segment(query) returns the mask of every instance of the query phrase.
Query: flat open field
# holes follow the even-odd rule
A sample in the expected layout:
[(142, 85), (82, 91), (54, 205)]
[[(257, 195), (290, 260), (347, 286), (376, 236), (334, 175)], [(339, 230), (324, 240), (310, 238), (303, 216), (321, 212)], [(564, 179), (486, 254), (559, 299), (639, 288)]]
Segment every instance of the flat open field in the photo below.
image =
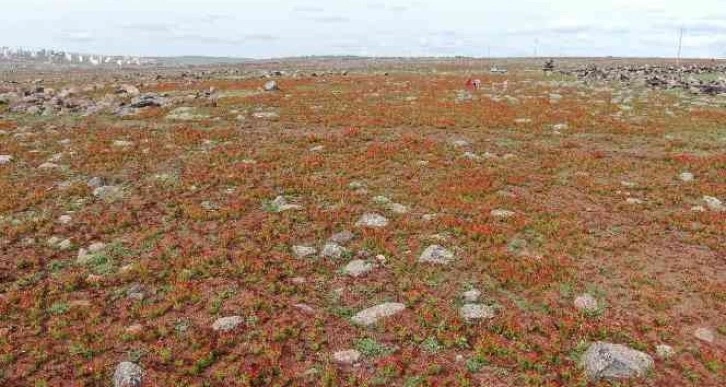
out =
[[(561, 73), (550, 76), (512, 64), (509, 74), (489, 74), (482, 66), (453, 61), (446, 65), (419, 63), (415, 72), (400, 66), (275, 76), (279, 91), (263, 91), (265, 80), (238, 70), (95, 73), (13, 74), (0, 90), (26, 99), (67, 93), (52, 107), (14, 110), (12, 101), (0, 105), (0, 168), (0, 384), (6, 386), (112, 385), (116, 365), (127, 360), (143, 368), (145, 385), (293, 385), (470, 386), (609, 385), (610, 381), (588, 377), (580, 363), (590, 344), (600, 341), (623, 345), (650, 355), (654, 364), (642, 375), (618, 381), (621, 385), (718, 385), (726, 379), (726, 138), (726, 98), (603, 83), (587, 85)], [(481, 79), (481, 89), (465, 89), (468, 77)], [(381, 303), (378, 313), (358, 313)]]

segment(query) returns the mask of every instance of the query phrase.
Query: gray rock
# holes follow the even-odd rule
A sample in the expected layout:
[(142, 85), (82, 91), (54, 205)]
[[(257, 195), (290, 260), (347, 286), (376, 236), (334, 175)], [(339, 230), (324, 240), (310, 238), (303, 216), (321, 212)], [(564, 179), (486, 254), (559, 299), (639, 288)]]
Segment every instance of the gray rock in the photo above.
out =
[(713, 343), (715, 340), (716, 336), (714, 331), (708, 328), (697, 328), (694, 332), (694, 336), (698, 339), (705, 342), (709, 343)]
[(471, 303), (477, 302), (481, 296), (481, 291), (480, 291), (476, 289), (471, 289), (471, 290), (464, 292), (463, 295), (464, 301)]
[(292, 251), (295, 256), (300, 259), (315, 255), (317, 251), (316, 248), (312, 247), (299, 245), (296, 245), (292, 247)]
[(49, 162), (45, 162), (38, 166), (38, 169), (47, 170), (55, 169), (59, 169), (61, 167), (57, 164)]
[(333, 360), (336, 364), (343, 365), (352, 365), (358, 362), (361, 358), (361, 354), (359, 351), (352, 349), (348, 350), (340, 351), (333, 353)]
[(144, 287), (140, 284), (132, 284), (127, 290), (126, 292), (127, 298), (132, 300), (141, 301), (145, 298), (146, 294), (145, 295)]
[(216, 320), (212, 325), (213, 330), (218, 331), (225, 332), (230, 331), (235, 329), (244, 322), (243, 317), (239, 316), (231, 316), (227, 317), (223, 317)]
[(464, 304), (460, 309), (460, 316), (468, 322), (476, 320), (485, 319), (492, 319), (495, 315), (495, 311), (493, 307), (487, 305), (479, 304), (472, 304)]
[(128, 362), (122, 362), (116, 367), (113, 378), (114, 387), (139, 387), (143, 385), (144, 369), (134, 363)]
[(282, 212), (292, 210), (298, 210), (302, 209), (302, 206), (293, 204), (289, 204), (284, 196), (277, 196), (270, 204), (270, 208), (272, 212)]
[(279, 86), (277, 82), (273, 80), (266, 82), (263, 87), (265, 91), (271, 92), (273, 91), (277, 91), (279, 90)]
[(87, 185), (91, 188), (97, 188), (101, 187), (105, 185), (104, 179), (100, 177), (92, 177), (87, 181)]
[(132, 85), (126, 84), (121, 84), (117, 89), (117, 93), (120, 94), (127, 94), (132, 96), (136, 96), (140, 94), (140, 90), (136, 87)]
[(348, 251), (345, 248), (335, 243), (329, 242), (324, 245), (324, 246), (320, 254), (322, 256), (320, 257), (338, 259)]
[(439, 264), (447, 264), (453, 261), (455, 258), (453, 253), (445, 248), (439, 245), (431, 245), (426, 248), (421, 255), (417, 261), (421, 262)]
[(575, 298), (574, 302), (574, 306), (579, 310), (587, 312), (594, 312), (598, 310), (598, 303), (596, 299), (589, 294), (585, 293)]
[(346, 230), (341, 232), (340, 232), (333, 235), (329, 238), (329, 242), (332, 242), (341, 245), (345, 245), (354, 239), (355, 235), (350, 231)]
[(609, 379), (625, 379), (635, 377), (643, 377), (654, 365), (654, 361), (650, 355), (630, 348), (623, 345), (603, 342), (596, 342), (589, 347), (582, 357), (581, 364), (590, 380)]
[(93, 190), (93, 195), (98, 198), (105, 201), (111, 202), (122, 199), (124, 195), (123, 188), (116, 186), (101, 186)]
[(12, 162), (13, 158), (11, 155), (0, 155), (0, 165), (8, 164), (8, 163)]
[(351, 318), (351, 321), (356, 324), (366, 326), (370, 326), (376, 323), (381, 319), (392, 316), (401, 312), (406, 309), (405, 304), (388, 302), (365, 309), (359, 312)]
[(353, 277), (358, 277), (367, 273), (373, 270), (374, 266), (370, 263), (363, 260), (356, 259), (350, 262), (343, 269), (344, 273)]
[(498, 218), (509, 218), (515, 215), (515, 212), (513, 211), (502, 209), (495, 209), (490, 212), (491, 217), (492, 216)]
[(356, 223), (357, 227), (382, 228), (388, 225), (389, 222), (388, 219), (379, 214), (375, 213), (367, 213), (362, 215)]

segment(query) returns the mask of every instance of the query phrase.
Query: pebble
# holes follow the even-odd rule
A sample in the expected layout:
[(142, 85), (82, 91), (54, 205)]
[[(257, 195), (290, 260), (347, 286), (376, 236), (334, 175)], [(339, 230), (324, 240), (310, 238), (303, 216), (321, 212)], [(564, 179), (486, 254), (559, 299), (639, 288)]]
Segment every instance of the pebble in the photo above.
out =
[(361, 356), (360, 352), (354, 349), (340, 351), (333, 353), (333, 360), (336, 364), (343, 365), (352, 365), (356, 363), (360, 360)]
[(239, 316), (229, 316), (227, 317), (223, 317), (216, 320), (212, 325), (212, 330), (223, 332), (227, 332), (233, 330), (243, 323), (244, 321), (243, 317)]

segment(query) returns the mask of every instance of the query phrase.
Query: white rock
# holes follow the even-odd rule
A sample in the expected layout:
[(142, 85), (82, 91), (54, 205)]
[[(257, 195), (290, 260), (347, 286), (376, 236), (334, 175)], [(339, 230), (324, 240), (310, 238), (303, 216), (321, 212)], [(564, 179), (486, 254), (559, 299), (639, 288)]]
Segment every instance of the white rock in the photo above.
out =
[(491, 319), (495, 316), (495, 312), (493, 307), (487, 305), (470, 303), (462, 306), (459, 311), (461, 317), (468, 321), (483, 319)]
[(381, 228), (387, 226), (389, 222), (388, 219), (379, 214), (375, 213), (366, 213), (359, 218), (355, 225), (358, 227)]
[(715, 340), (715, 334), (713, 330), (706, 328), (699, 328), (694, 331), (694, 336), (698, 339), (705, 342), (709, 343), (713, 343)]
[(223, 317), (216, 320), (212, 325), (213, 330), (218, 331), (225, 332), (233, 330), (243, 323), (244, 321), (243, 317), (239, 316), (231, 316), (227, 317)]
[(311, 148), (308, 150), (311, 152), (318, 153), (316, 152), (321, 152), (326, 148), (322, 145), (318, 145)]
[(474, 303), (478, 301), (481, 296), (481, 292), (477, 289), (472, 289), (463, 293), (463, 297), (465, 302), (470, 303)]
[(684, 172), (679, 175), (679, 179), (684, 182), (690, 182), (694, 180), (694, 176), (692, 173), (688, 172)]
[(68, 250), (72, 247), (72, 243), (70, 239), (65, 239), (58, 244), (58, 248), (63, 251)]
[(639, 204), (641, 204), (644, 202), (640, 199), (634, 198), (627, 198), (626, 201), (627, 204), (635, 205)]
[(296, 245), (292, 247), (292, 251), (294, 255), (298, 258), (305, 258), (316, 254), (317, 250), (313, 247), (298, 245)]
[(266, 82), (263, 87), (265, 91), (271, 92), (272, 91), (278, 91), (279, 89), (279, 87), (276, 81), (272, 80), (267, 82)]
[(358, 362), (361, 357), (361, 353), (356, 350), (352, 349), (350, 350), (338, 351), (333, 354), (333, 361), (340, 365), (352, 365)]
[(726, 211), (726, 207), (724, 207), (722, 201), (714, 197), (708, 196), (703, 196), (703, 200), (708, 208), (709, 209), (713, 211), (716, 211), (720, 212), (722, 211)]
[(399, 214), (405, 214), (409, 212), (409, 208), (407, 206), (397, 203), (391, 203), (386, 206), (388, 210), (394, 213)]
[(490, 212), (491, 216), (499, 218), (509, 218), (514, 216), (515, 212), (513, 211), (501, 209), (495, 209)]
[(702, 206), (693, 206), (692, 208), (691, 206), (691, 211), (694, 212), (706, 212), (706, 208)]
[(54, 169), (58, 169), (61, 167), (55, 163), (47, 162), (38, 166), (38, 169), (47, 170)]
[(2, 165), (10, 163), (13, 159), (14, 158), (10, 155), (0, 155), (0, 165)]
[(373, 270), (373, 265), (370, 263), (363, 260), (353, 260), (346, 265), (343, 270), (345, 274), (349, 275), (353, 277), (358, 277), (367, 273)]
[(447, 264), (454, 260), (455, 258), (453, 253), (445, 248), (439, 245), (429, 245), (423, 252), (417, 261), (422, 262), (440, 264)]
[(671, 346), (662, 344), (656, 347), (656, 353), (658, 357), (663, 359), (667, 359), (675, 355), (675, 351)]
[(341, 245), (345, 245), (355, 238), (355, 236), (351, 231), (345, 230), (346, 231), (339, 232), (331, 236), (327, 241), (332, 242)]
[(111, 144), (115, 147), (122, 147), (122, 148), (126, 147), (130, 147), (134, 145), (134, 143), (130, 141), (122, 140), (116, 140)]
[(122, 362), (116, 367), (113, 378), (114, 387), (140, 387), (143, 385), (144, 369), (134, 363), (128, 362)]
[(122, 188), (117, 186), (101, 186), (93, 190), (93, 195), (98, 198), (102, 200), (109, 201), (114, 201), (122, 198), (124, 194)]
[(608, 379), (624, 379), (643, 376), (655, 365), (652, 357), (645, 353), (631, 349), (623, 345), (603, 342), (596, 342), (590, 346), (583, 356), (580, 364), (584, 368), (587, 375), (591, 380)]
[(68, 215), (61, 215), (58, 219), (57, 221), (62, 224), (68, 224), (72, 221), (72, 217)]
[(589, 294), (585, 293), (575, 298), (574, 303), (575, 308), (582, 311), (589, 312), (594, 312), (598, 310), (598, 302), (594, 297)]
[(359, 325), (368, 326), (372, 325), (384, 318), (392, 316), (401, 312), (406, 309), (406, 305), (399, 303), (394, 303), (388, 302), (371, 307), (361, 311), (352, 317), (352, 322)]
[(282, 212), (292, 210), (299, 210), (303, 207), (299, 205), (289, 204), (284, 196), (278, 196), (271, 202), (272, 212)]

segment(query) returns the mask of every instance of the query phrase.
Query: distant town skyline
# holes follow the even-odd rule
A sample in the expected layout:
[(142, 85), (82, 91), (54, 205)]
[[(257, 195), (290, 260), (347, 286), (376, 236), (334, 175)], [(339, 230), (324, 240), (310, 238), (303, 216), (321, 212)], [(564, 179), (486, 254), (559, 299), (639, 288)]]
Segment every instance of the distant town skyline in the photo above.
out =
[(495, 3), (470, 0), (308, 1), (284, 0), (273, 2), (269, 0), (144, 1), (82, 0), (51, 1), (47, 0), (0, 0), (4, 16), (0, 29), (0, 46), (63, 50), (76, 53), (125, 56), (204, 56), (266, 58), (316, 55), (513, 57), (522, 56), (607, 56), (676, 57), (680, 29), (684, 30), (682, 57), (726, 57), (726, 9), (720, 0), (615, 0), (592, 3), (569, 0), (513, 0)]

